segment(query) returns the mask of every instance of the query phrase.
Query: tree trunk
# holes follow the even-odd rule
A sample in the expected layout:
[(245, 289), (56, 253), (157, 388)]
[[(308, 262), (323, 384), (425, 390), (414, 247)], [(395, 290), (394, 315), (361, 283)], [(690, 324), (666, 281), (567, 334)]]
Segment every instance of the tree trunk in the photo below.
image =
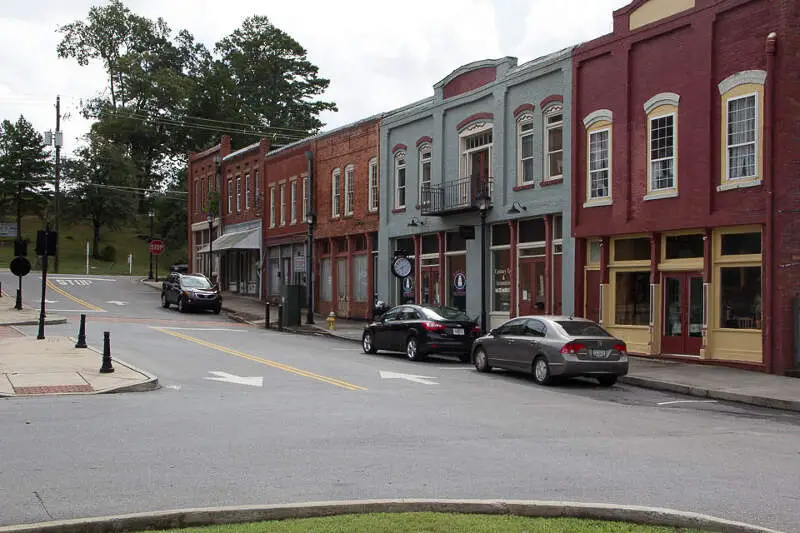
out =
[(99, 251), (100, 243), (100, 229), (101, 225), (98, 221), (94, 220), (92, 221), (93, 227), (93, 257), (96, 259), (100, 258), (100, 249)]

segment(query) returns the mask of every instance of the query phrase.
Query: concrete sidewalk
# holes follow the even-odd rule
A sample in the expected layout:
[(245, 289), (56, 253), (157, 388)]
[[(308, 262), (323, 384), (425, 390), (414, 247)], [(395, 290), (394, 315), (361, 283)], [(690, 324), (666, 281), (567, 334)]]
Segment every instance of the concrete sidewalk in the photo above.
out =
[[(19, 326), (34, 325), (39, 325), (40, 310), (37, 306), (36, 308), (23, 305), (23, 309), (19, 310), (15, 309), (16, 298), (9, 295), (4, 290), (0, 297), (0, 326), (11, 326), (15, 325)], [(45, 325), (63, 324), (68, 321), (65, 317), (47, 313), (47, 310), (45, 306)]]

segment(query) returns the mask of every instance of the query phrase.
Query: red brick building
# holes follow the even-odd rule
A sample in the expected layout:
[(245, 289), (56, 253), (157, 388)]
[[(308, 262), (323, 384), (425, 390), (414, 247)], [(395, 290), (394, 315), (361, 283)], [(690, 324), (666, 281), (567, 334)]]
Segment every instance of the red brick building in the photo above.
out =
[(800, 100), (800, 34), (798, 2), (791, 0), (637, 0), (614, 12), (614, 32), (579, 46), (573, 56), (572, 229), (576, 240), (576, 307), (626, 341), (632, 353), (682, 357), (779, 373), (793, 367), (792, 303), (800, 288)]

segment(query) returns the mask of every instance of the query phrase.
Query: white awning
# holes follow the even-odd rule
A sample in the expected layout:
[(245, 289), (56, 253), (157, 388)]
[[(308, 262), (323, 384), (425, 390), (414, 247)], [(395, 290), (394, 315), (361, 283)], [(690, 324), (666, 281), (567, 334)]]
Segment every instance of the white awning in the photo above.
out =
[[(235, 249), (246, 250), (258, 250), (260, 241), (260, 228), (255, 228), (250, 230), (224, 234), (213, 241), (212, 246), (213, 252)], [(204, 246), (197, 253), (204, 254), (209, 252), (209, 246)]]

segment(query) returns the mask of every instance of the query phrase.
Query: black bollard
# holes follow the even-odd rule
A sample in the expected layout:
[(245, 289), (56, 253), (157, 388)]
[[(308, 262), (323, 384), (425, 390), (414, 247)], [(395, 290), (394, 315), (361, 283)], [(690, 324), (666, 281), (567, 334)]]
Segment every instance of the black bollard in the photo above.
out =
[(17, 289), (16, 296), (15, 309), (20, 310), (22, 310), (22, 298), (20, 289)]
[(278, 330), (282, 332), (283, 326), (283, 304), (279, 302), (278, 309)]
[(81, 313), (80, 318), (80, 324), (77, 342), (74, 348), (87, 348), (86, 339), (85, 325), (86, 319), (86, 315)]
[(269, 329), (270, 327), (270, 303), (268, 299), (265, 306), (266, 307), (265, 318), (265, 329)]
[(113, 373), (114, 369), (112, 365), (111, 353), (110, 348), (110, 332), (104, 332), (104, 344), (102, 358), (102, 365), (99, 371), (101, 373)]

